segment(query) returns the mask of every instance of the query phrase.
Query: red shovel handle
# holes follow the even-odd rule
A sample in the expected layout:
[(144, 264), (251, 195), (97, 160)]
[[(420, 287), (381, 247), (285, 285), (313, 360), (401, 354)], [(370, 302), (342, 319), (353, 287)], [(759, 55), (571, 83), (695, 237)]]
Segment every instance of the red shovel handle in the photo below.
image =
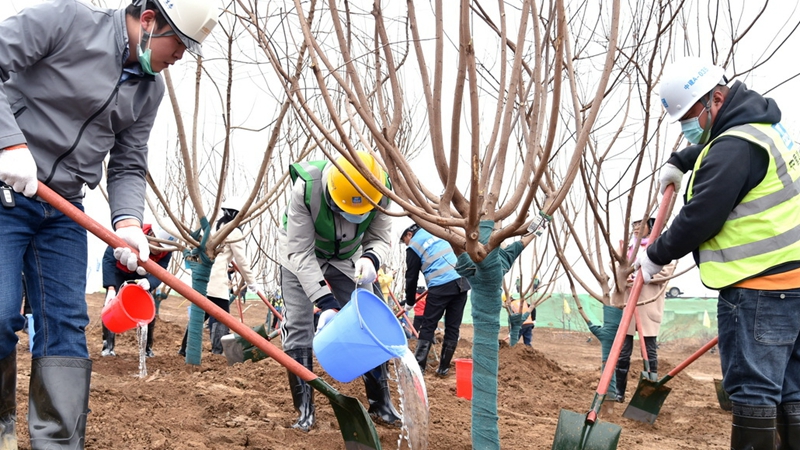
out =
[[(229, 314), (155, 262), (150, 258), (146, 263), (140, 263), (146, 270), (190, 301), (264, 352), (280, 364), (305, 381), (312, 381), (318, 377), (244, 324), (239, 322)], [(114, 248), (127, 247), (136, 253), (125, 241), (71, 204), (41, 182), (39, 182), (38, 189), (36, 194), (93, 234)]]
[[(271, 311), (278, 319), (280, 321), (284, 321), (282, 316), (271, 303), (267, 300), (265, 295), (261, 291), (257, 291), (257, 294), (260, 298), (268, 307)], [(237, 272), (241, 274), (241, 272), (236, 262), (231, 260), (233, 267)]]
[(686, 367), (708, 351), (716, 345), (717, 345), (719, 340), (718, 336), (710, 341), (693, 354), (683, 362), (671, 370), (668, 374), (670, 377), (674, 377), (676, 375)]

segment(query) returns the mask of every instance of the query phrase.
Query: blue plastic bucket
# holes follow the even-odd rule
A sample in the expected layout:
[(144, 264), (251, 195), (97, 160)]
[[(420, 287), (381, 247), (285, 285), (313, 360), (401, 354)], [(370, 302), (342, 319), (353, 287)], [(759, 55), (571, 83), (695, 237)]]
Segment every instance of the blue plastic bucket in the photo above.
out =
[(352, 294), (350, 300), (314, 338), (313, 347), (317, 360), (325, 371), (337, 381), (348, 382), (394, 357), (401, 357), (407, 350), (407, 342), (402, 327), (389, 307), (374, 294), (364, 289), (356, 289)]

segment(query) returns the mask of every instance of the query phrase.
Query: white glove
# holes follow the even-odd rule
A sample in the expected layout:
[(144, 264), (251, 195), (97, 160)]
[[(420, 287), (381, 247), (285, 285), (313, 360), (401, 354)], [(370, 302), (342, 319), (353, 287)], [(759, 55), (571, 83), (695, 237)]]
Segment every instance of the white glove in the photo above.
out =
[(26, 146), (7, 150), (0, 151), (0, 180), (13, 188), (17, 192), (22, 193), (25, 197), (30, 197), (34, 196), (38, 188), (37, 167), (30, 151)]
[[(150, 252), (147, 238), (144, 234), (142, 228), (135, 226), (127, 226), (116, 230), (116, 235), (139, 252), (139, 258), (143, 263), (148, 261)], [(138, 261), (136, 255), (127, 247), (119, 247), (114, 250), (114, 257), (129, 270), (143, 276), (147, 273), (144, 268), (138, 265)]]
[(320, 313), (320, 316), (318, 320), (317, 329), (315, 335), (319, 333), (336, 315), (338, 311), (334, 309), (329, 309)]
[(143, 278), (136, 281), (137, 285), (138, 285), (145, 290), (149, 292), (150, 290), (150, 284), (147, 278)]
[(355, 262), (355, 274), (356, 280), (358, 285), (371, 283), (376, 280), (377, 276), (375, 268), (371, 259), (366, 257), (362, 257)]
[(668, 163), (664, 165), (659, 174), (660, 193), (663, 194), (666, 188), (669, 184), (675, 184), (675, 191), (678, 192), (680, 188), (684, 172), (672, 164)]
[(409, 312), (414, 309), (414, 305), (411, 305), (407, 303), (404, 306), (404, 307), (405, 312)]
[(249, 292), (258, 293), (259, 291), (259, 289), (257, 285), (255, 284), (251, 284), (247, 286)]
[(664, 265), (658, 265), (651, 261), (648, 256), (647, 251), (643, 251), (639, 253), (633, 266), (635, 270), (636, 269), (641, 268), (644, 283), (650, 283), (653, 276), (661, 271)]
[(108, 305), (113, 299), (116, 295), (117, 294), (114, 288), (111, 288), (107, 289), (107, 294), (104, 302), (104, 306)]

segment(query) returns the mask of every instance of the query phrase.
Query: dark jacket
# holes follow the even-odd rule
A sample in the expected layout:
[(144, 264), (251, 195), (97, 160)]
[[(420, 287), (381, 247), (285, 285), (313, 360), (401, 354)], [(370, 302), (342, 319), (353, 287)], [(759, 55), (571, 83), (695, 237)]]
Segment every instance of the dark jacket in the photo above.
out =
[[(653, 263), (664, 265), (691, 252), (698, 263), (698, 247), (719, 232), (725, 223), (730, 212), (741, 202), (745, 195), (762, 181), (767, 171), (769, 160), (763, 149), (745, 140), (726, 135), (713, 143), (695, 176), (693, 197), (681, 210), (670, 226), (646, 251)], [(732, 86), (713, 124), (709, 141), (713, 139), (732, 127), (750, 123), (777, 123), (781, 121), (781, 112), (775, 101), (750, 90), (742, 83), (737, 81)], [(671, 156), (668, 162), (683, 170), (691, 170), (704, 146), (689, 146), (682, 151)], [(788, 262), (761, 275), (780, 273), (800, 267), (800, 262)]]

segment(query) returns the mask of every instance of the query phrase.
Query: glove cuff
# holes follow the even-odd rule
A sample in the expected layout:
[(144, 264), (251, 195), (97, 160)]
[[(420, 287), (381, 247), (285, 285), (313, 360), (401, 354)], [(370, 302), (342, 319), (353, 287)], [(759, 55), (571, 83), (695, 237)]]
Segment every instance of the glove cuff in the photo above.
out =
[(26, 149), (29, 147), (25, 144), (17, 144), (19, 145), (15, 145), (4, 148), (3, 150), (9, 150)]
[(362, 258), (367, 258), (371, 261), (376, 272), (376, 274), (380, 266), (380, 263), (378, 257), (372, 253), (368, 252), (366, 252), (362, 254)]
[(314, 302), (317, 307), (322, 311), (330, 310), (335, 308), (337, 310), (341, 308), (340, 304), (335, 298), (333, 294), (329, 293), (318, 299)]

